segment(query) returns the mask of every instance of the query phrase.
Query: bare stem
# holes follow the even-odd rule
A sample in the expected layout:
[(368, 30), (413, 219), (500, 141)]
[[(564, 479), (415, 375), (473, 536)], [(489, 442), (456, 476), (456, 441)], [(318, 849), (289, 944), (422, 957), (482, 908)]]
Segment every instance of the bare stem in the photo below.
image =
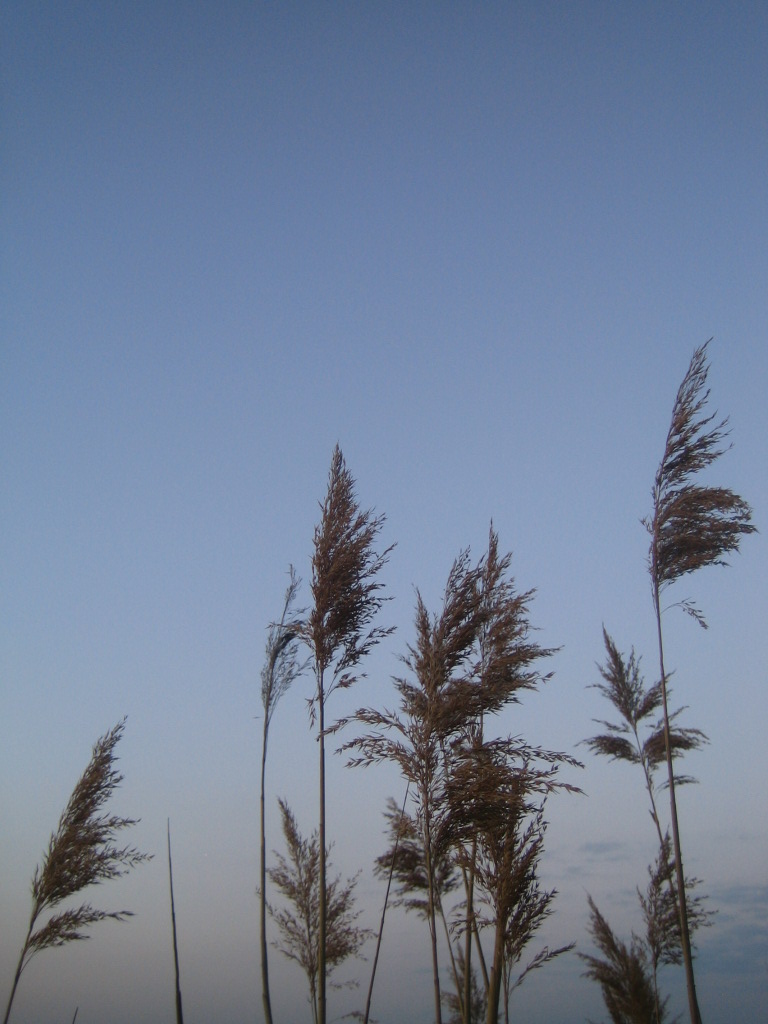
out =
[(410, 779), (407, 784), (402, 807), (389, 870), (387, 884), (378, 933), (376, 947), (371, 970), (371, 977), (368, 990), (363, 1024), (368, 1024), (375, 977), (380, 949), (382, 941), (384, 924), (397, 854), (405, 809), (410, 789)]
[(681, 929), (681, 942), (686, 978), (687, 991), (691, 1024), (702, 1024), (696, 993), (689, 928), (684, 872), (679, 833), (674, 774), (667, 696), (667, 679), (664, 664), (663, 641), (658, 583), (654, 583), (653, 596), (656, 616), (660, 669), (660, 678), (662, 689), (665, 745), (670, 799), (670, 813), (677, 885), (677, 898)]
[(177, 1024), (183, 1024), (182, 1000), (180, 986), (179, 966), (174, 896), (172, 870), (172, 864), (170, 830), (170, 822), (167, 818), (167, 834), (169, 877), (173, 944), (175, 975), (175, 998), (176, 1018)]

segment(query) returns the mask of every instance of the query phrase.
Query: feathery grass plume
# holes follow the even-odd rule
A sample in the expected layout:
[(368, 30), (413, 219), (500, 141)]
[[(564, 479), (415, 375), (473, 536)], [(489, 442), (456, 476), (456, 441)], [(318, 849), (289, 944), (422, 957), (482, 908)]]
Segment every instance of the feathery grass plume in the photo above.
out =
[[(408, 911), (415, 911), (422, 919), (428, 920), (428, 882), (425, 857), (416, 819), (403, 808), (399, 808), (393, 799), (389, 797), (384, 814), (386, 819), (390, 842), (388, 849), (375, 860), (374, 874), (380, 878), (392, 877), (396, 884), (396, 895), (391, 904), (395, 907), (403, 907)], [(438, 859), (434, 866), (437, 881), (436, 888), (444, 895), (454, 891), (459, 883), (456, 864), (447, 854)]]
[[(653, 513), (644, 522), (651, 536), (649, 563), (655, 603), (659, 592), (683, 576), (709, 565), (727, 565), (725, 555), (739, 550), (742, 536), (756, 531), (751, 523), (752, 509), (742, 498), (726, 488), (696, 485), (692, 482), (696, 475), (716, 461), (727, 450), (721, 446), (729, 432), (727, 417), (715, 426), (710, 426), (717, 414), (706, 416), (702, 414), (710, 393), (706, 386), (709, 368), (706, 358), (707, 342), (696, 350), (677, 394), (664, 452), (652, 489)], [(704, 620), (696, 606), (686, 603), (685, 609), (704, 626)]]
[[(641, 659), (635, 655), (634, 648), (626, 658), (603, 627), (603, 637), (606, 650), (606, 663), (596, 667), (605, 682), (594, 685), (616, 709), (622, 720), (619, 724), (596, 719), (596, 723), (605, 727), (607, 731), (584, 741), (593, 753), (617, 760), (639, 765), (642, 769), (651, 807), (650, 813), (656, 829), (660, 848), (663, 844), (663, 835), (656, 802), (655, 772), (666, 760), (664, 722), (655, 718), (663, 702), (661, 682), (656, 683), (647, 689), (640, 668)], [(672, 726), (684, 709), (680, 708), (669, 715), (671, 751), (674, 759), (689, 751), (696, 750), (709, 741), (706, 735), (699, 729)], [(678, 786), (696, 781), (692, 776), (676, 774), (674, 783)], [(667, 696), (671, 696), (671, 690), (667, 687)], [(668, 786), (666, 781), (661, 788)]]
[(497, 1024), (501, 992), (504, 985), (507, 1008), (510, 995), (529, 973), (572, 948), (573, 944), (538, 953), (512, 985), (510, 972), (520, 961), (529, 942), (551, 912), (556, 890), (542, 891), (538, 878), (538, 865), (543, 851), (546, 826), (542, 812), (547, 795), (559, 788), (572, 791), (576, 788), (558, 780), (557, 773), (563, 763), (575, 766), (577, 762), (565, 755), (531, 748), (517, 740), (485, 741), (482, 746), (457, 753), (457, 761), (449, 787), (449, 798), (459, 850), (466, 849), (466, 835), (476, 836), (474, 876), (480, 904), (487, 910), (476, 914), (479, 926), (493, 929), (493, 952), (487, 996), (486, 1024)]
[(266, 844), (265, 811), (266, 766), (269, 728), (277, 703), (307, 666), (298, 661), (298, 643), (303, 611), (293, 612), (293, 605), (301, 582), (291, 565), (289, 572), (289, 584), (285, 593), (283, 609), (280, 620), (269, 627), (265, 661), (261, 675), (261, 696), (264, 713), (262, 739), (260, 802), (260, 866), (258, 895), (260, 907), (260, 936), (262, 991), (262, 998), (266, 1024), (272, 1024), (271, 999), (269, 985), (268, 952), (266, 929)]
[(135, 824), (137, 820), (99, 813), (124, 778), (115, 768), (114, 749), (124, 730), (125, 718), (95, 743), (90, 762), (74, 789), (56, 831), (52, 834), (41, 864), (35, 870), (31, 886), (33, 903), (28, 930), (20, 955), (4, 1019), (7, 1024), (21, 974), (34, 956), (45, 949), (88, 938), (87, 929), (104, 918), (122, 921), (133, 915), (129, 911), (106, 912), (96, 909), (87, 901), (77, 908), (61, 910), (54, 914), (39, 928), (34, 929), (41, 915), (56, 908), (65, 900), (91, 885), (127, 874), (130, 869), (152, 858), (131, 847), (117, 847), (114, 842), (118, 833)]
[[(533, 689), (548, 677), (537, 670), (536, 661), (552, 652), (530, 642), (527, 612), (532, 592), (518, 594), (508, 574), (510, 556), (499, 557), (496, 535), (491, 526), (488, 552), (476, 567), (471, 564), (468, 550), (461, 553), (450, 570), (440, 613), (430, 615), (417, 591), (416, 640), (403, 659), (410, 676), (394, 680), (400, 698), (398, 711), (360, 709), (354, 719), (369, 731), (341, 748), (358, 754), (349, 763), (364, 766), (387, 760), (396, 764), (413, 789), (414, 813), (399, 814), (392, 803), (387, 813), (394, 842), (378, 862), (381, 872), (393, 865), (401, 902), (425, 916), (430, 930), (436, 1022), (441, 1021), (441, 999), (437, 944), (437, 917), (444, 921), (443, 898), (456, 883), (458, 869), (464, 874), (467, 895), (463, 926), (452, 929), (466, 938), (466, 931), (478, 929), (472, 906), (471, 878), (481, 842), (510, 817), (512, 779), (527, 797), (569, 787), (555, 779), (560, 763), (578, 764), (567, 756), (534, 749), (515, 739), (484, 739), (483, 722), (517, 699), (521, 689)], [(466, 971), (460, 968), (450, 937), (446, 935), (455, 981), (464, 990), (456, 992), (466, 1017), (471, 999)], [(466, 942), (463, 957), (471, 970), (471, 944)], [(483, 958), (479, 959), (487, 985), (487, 972)], [(496, 981), (501, 985), (501, 953)], [(511, 910), (506, 909), (503, 922), (511, 920)]]
[[(654, 865), (648, 867), (649, 881), (645, 894), (638, 889), (637, 893), (646, 927), (646, 943), (651, 963), (655, 974), (659, 965), (680, 965), (682, 961), (682, 950), (680, 938), (680, 922), (671, 837), (666, 831)], [(692, 895), (701, 882), (698, 878), (686, 877), (685, 884), (689, 928), (692, 939), (698, 928), (711, 926), (715, 912), (705, 908), (706, 896)]]
[[(532, 691), (552, 677), (538, 668), (541, 661), (556, 652), (532, 641), (529, 608), (535, 591), (518, 592), (510, 572), (512, 554), (500, 555), (497, 534), (490, 524), (488, 550), (479, 565), (480, 612), (473, 673), (467, 678), (462, 700), (465, 718), (449, 746), (443, 745), (449, 806), (451, 810), (453, 853), (461, 869), (465, 884), (464, 961), (471, 964), (473, 935), (477, 928), (474, 905), (476, 883), (487, 910), (482, 923), (493, 927), (495, 936), (490, 976), (486, 969), (479, 938), (477, 946), (487, 990), (487, 1020), (497, 1021), (502, 983), (508, 996), (527, 974), (527, 970), (510, 989), (510, 973), (539, 924), (548, 915), (553, 894), (541, 894), (535, 881), (537, 861), (543, 845), (544, 825), (532, 799), (537, 793), (543, 801), (555, 789), (575, 791), (574, 787), (557, 780), (560, 765), (581, 766), (566, 755), (533, 748), (515, 738), (498, 739), (486, 736), (486, 724), (505, 707), (520, 701), (521, 691)], [(562, 951), (541, 953), (529, 967), (541, 966)], [(470, 1008), (469, 976), (463, 972), (465, 1016)], [(526, 885), (511, 882), (516, 871), (518, 883), (525, 877)], [(518, 871), (525, 860), (530, 873)], [(541, 916), (534, 908), (539, 895)], [(528, 836), (520, 847), (521, 836)]]
[[(662, 704), (662, 690), (660, 682), (647, 689), (640, 668), (640, 661), (633, 649), (626, 658), (603, 627), (603, 635), (607, 656), (605, 664), (597, 666), (604, 682), (594, 685), (613, 705), (622, 721), (618, 724), (596, 719), (608, 731), (584, 741), (595, 754), (641, 766), (650, 803), (650, 814), (655, 826), (659, 848), (655, 866), (649, 867), (650, 881), (646, 894), (638, 893), (646, 924), (646, 945), (658, 1002), (658, 969), (661, 964), (682, 964), (680, 919), (671, 840), (668, 829), (663, 832), (657, 806), (655, 775), (657, 769), (666, 762), (664, 723), (655, 717)], [(676, 759), (687, 751), (698, 749), (709, 740), (701, 730), (672, 726), (684, 708), (669, 715), (672, 756)], [(703, 908), (704, 897), (693, 895), (693, 889), (700, 884), (698, 879), (686, 878), (685, 888), (690, 937), (698, 927), (710, 925), (712, 913)], [(676, 786), (697, 781), (690, 776), (675, 774)]]
[[(490, 523), (487, 553), (479, 564), (480, 618), (477, 641), (477, 663), (467, 691), (467, 713), (458, 742), (446, 765), (448, 777), (464, 757), (480, 759), (472, 768), (481, 768), (487, 760), (482, 754), (505, 751), (507, 770), (521, 755), (520, 743), (491, 740), (486, 751), (485, 722), (510, 704), (519, 703), (521, 691), (532, 691), (552, 677), (550, 673), (542, 673), (538, 668), (539, 662), (555, 653), (554, 649), (545, 649), (531, 640), (529, 607), (536, 591), (518, 592), (510, 570), (512, 555), (499, 553), (498, 534)], [(478, 933), (474, 916), (474, 885), (479, 836), (474, 829), (468, 842), (460, 843), (455, 853), (461, 868), (465, 889), (464, 960), (472, 965), (472, 937)], [(488, 976), (482, 949), (478, 938), (477, 948), (486, 988), (499, 979)], [(470, 973), (464, 972), (464, 1006), (468, 1014), (470, 1004)], [(492, 1015), (497, 1013), (492, 997), (488, 1000)], [(508, 813), (505, 808), (499, 816), (503, 820)]]
[(178, 950), (174, 895), (172, 869), (171, 843), (170, 832), (170, 820), (167, 818), (167, 836), (169, 879), (172, 931), (175, 977), (175, 1007), (177, 1024), (183, 1024), (182, 999), (181, 995)]
[(360, 709), (353, 718), (371, 731), (342, 746), (345, 751), (355, 750), (358, 755), (350, 760), (350, 765), (366, 766), (383, 762), (394, 762), (410, 785), (416, 814), (403, 817), (402, 828), (407, 830), (413, 822), (413, 842), (407, 832), (401, 833), (395, 875), (401, 874), (401, 891), (417, 890), (424, 884), (427, 907), (419, 897), (429, 928), (432, 958), (435, 1013), (436, 1024), (441, 1024), (442, 1015), (437, 940), (437, 920), (441, 905), (441, 865), (450, 854), (449, 819), (441, 748), (465, 721), (466, 711), (458, 697), (466, 691), (466, 676), (472, 672), (471, 657), (480, 621), (479, 571), (469, 563), (469, 551), (463, 551), (454, 563), (448, 576), (441, 613), (431, 616), (417, 590), (416, 640), (402, 659), (412, 678), (394, 679), (400, 699), (399, 712)]
[[(606, 1004), (611, 1011), (610, 991), (623, 992), (625, 1019), (634, 1019), (628, 1007), (633, 1006), (638, 1020), (659, 1024), (665, 1019), (668, 997), (662, 999), (659, 990), (659, 968), (663, 965), (680, 965), (682, 961), (682, 947), (680, 939), (680, 918), (671, 841), (668, 831), (664, 836), (654, 865), (648, 868), (649, 880), (646, 892), (636, 890), (645, 926), (643, 936), (632, 933), (631, 945), (627, 948), (614, 937), (607, 923), (596, 911), (593, 901), (589, 898), (592, 922), (591, 931), (605, 959), (579, 955), (593, 967), (587, 975), (601, 984)], [(686, 878), (686, 897), (691, 937), (699, 927), (709, 927), (713, 914), (703, 906), (706, 898), (692, 894), (699, 883), (697, 878)], [(646, 979), (653, 994), (654, 1016), (647, 1017)], [(605, 978), (612, 978), (612, 986), (606, 987)], [(638, 1003), (646, 1009), (637, 1010)]]
[(590, 932), (602, 956), (579, 953), (580, 958), (588, 965), (584, 974), (600, 985), (605, 1005), (613, 1024), (663, 1024), (667, 1019), (667, 998), (658, 1004), (653, 983), (648, 967), (646, 951), (642, 942), (634, 934), (629, 945), (618, 939), (590, 896), (588, 896), (591, 917)]
[[(432, 888), (432, 907), (429, 900), (430, 887), (428, 866), (422, 834), (415, 818), (405, 811), (405, 803), (400, 811), (390, 797), (384, 815), (388, 819), (391, 845), (375, 862), (374, 873), (379, 877), (386, 877), (388, 882), (387, 899), (393, 878), (397, 883), (397, 893), (394, 906), (403, 906), (408, 911), (414, 911), (432, 926), (435, 911), (441, 920), (457, 984), (459, 980), (458, 967), (454, 959), (448, 920), (445, 911), (444, 897), (457, 888), (459, 881), (456, 864), (449, 848), (445, 845), (434, 849), (431, 864), (434, 880)], [(407, 789), (412, 785), (409, 779)]]
[[(319, 971), (320, 967), (319, 898), (319, 837), (316, 829), (308, 840), (301, 835), (294, 816), (286, 802), (280, 798), (282, 826), (287, 848), (287, 858), (277, 853), (277, 866), (268, 871), (271, 882), (293, 907), (277, 909), (268, 904), (269, 913), (276, 922), (281, 938), (273, 944), (287, 958), (297, 963), (305, 973), (308, 981), (313, 1024), (319, 1024)], [(326, 897), (327, 917), (326, 950), (326, 967), (329, 980), (333, 970), (351, 957), (362, 958), (361, 948), (374, 933), (355, 924), (361, 914), (354, 910), (354, 891), (357, 881), (357, 875), (342, 884), (340, 876), (328, 884)], [(352, 987), (357, 983), (337, 984), (331, 983), (332, 987)]]
[(299, 632), (309, 648), (316, 686), (310, 709), (313, 723), (317, 717), (320, 754), (319, 775), (319, 867), (320, 875), (318, 996), (319, 1024), (326, 1024), (326, 939), (328, 927), (326, 901), (326, 829), (325, 740), (327, 732), (325, 717), (326, 700), (335, 689), (350, 687), (361, 675), (358, 665), (379, 641), (394, 630), (372, 625), (385, 600), (378, 577), (394, 546), (378, 553), (373, 549), (386, 518), (360, 509), (355, 493), (355, 483), (337, 443), (333, 454), (326, 497), (322, 507), (321, 521), (315, 529), (311, 585), (312, 604), (306, 621)]
[[(738, 551), (742, 537), (754, 531), (751, 508), (742, 498), (726, 488), (694, 484), (695, 477), (717, 460), (724, 452), (723, 442), (728, 435), (727, 418), (714, 425), (715, 415), (703, 415), (709, 394), (706, 385), (709, 367), (706, 358), (708, 342), (695, 350), (684, 379), (678, 390), (663, 455), (652, 489), (652, 514), (643, 521), (651, 537), (648, 562), (657, 627), (666, 759), (667, 763), (672, 837), (678, 893), (686, 891), (676, 801), (671, 723), (668, 707), (667, 675), (664, 665), (661, 595), (666, 588), (684, 576), (708, 565), (726, 565), (726, 555)], [(683, 898), (679, 903), (683, 960), (685, 970), (691, 1024), (700, 1024), (701, 1018), (696, 993), (686, 902)], [(705, 617), (694, 603), (686, 598), (678, 604), (706, 628)]]
[[(605, 727), (608, 731), (584, 741), (594, 753), (616, 760), (638, 765), (642, 768), (650, 805), (650, 814), (656, 830), (660, 852), (657, 865), (670, 862), (671, 844), (668, 831), (663, 832), (656, 802), (655, 771), (666, 762), (666, 748), (663, 719), (658, 721), (655, 716), (662, 704), (661, 682), (647, 688), (640, 670), (640, 660), (632, 649), (626, 658), (603, 627), (603, 635), (607, 656), (605, 664), (597, 667), (605, 683), (593, 684), (612, 704), (623, 720), (618, 724), (596, 719), (596, 723)], [(669, 715), (671, 748), (673, 760), (689, 751), (698, 749), (709, 741), (702, 730), (672, 726), (685, 708), (680, 708)], [(662, 874), (676, 903), (676, 890), (674, 880), (674, 865), (672, 861), (672, 870)], [(696, 782), (692, 776), (675, 773), (675, 786)], [(690, 892), (691, 880), (686, 881), (686, 893)], [(695, 910), (697, 920), (701, 921), (701, 910)], [(675, 933), (679, 939), (679, 921)], [(666, 780), (660, 788), (669, 787)], [(671, 696), (671, 690), (668, 686), (666, 695)], [(692, 911), (689, 903), (689, 917)]]

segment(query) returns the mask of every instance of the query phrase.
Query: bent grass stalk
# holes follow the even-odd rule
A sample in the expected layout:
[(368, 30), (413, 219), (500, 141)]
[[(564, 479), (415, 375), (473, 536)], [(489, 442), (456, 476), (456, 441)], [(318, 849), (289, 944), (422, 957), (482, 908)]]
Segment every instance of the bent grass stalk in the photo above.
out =
[[(726, 554), (738, 551), (742, 536), (756, 531), (751, 523), (752, 509), (742, 498), (728, 489), (694, 483), (694, 479), (724, 453), (723, 442), (728, 435), (727, 418), (713, 426), (714, 415), (702, 415), (710, 392), (706, 387), (709, 367), (706, 358), (707, 343), (695, 350), (685, 376), (677, 392), (663, 456), (652, 488), (652, 514), (643, 521), (651, 537), (648, 560), (654, 612), (656, 619), (672, 835), (681, 929), (681, 938), (691, 1024), (702, 1024), (696, 995), (678, 818), (668, 697), (668, 676), (665, 668), (661, 597), (666, 588), (684, 576), (708, 565), (727, 565)], [(685, 599), (677, 604), (706, 629), (703, 613), (690, 601)]]
[(125, 718), (119, 723), (95, 743), (90, 762), (76, 785), (39, 866), (35, 870), (32, 882), (33, 905), (27, 932), (20, 954), (3, 1022), (7, 1024), (21, 975), (35, 955), (45, 949), (63, 946), (69, 942), (88, 939), (86, 930), (99, 921), (106, 919), (122, 921), (133, 915), (130, 911), (107, 912), (96, 909), (87, 902), (76, 908), (58, 911), (35, 931), (35, 927), (44, 912), (56, 909), (63, 901), (92, 885), (127, 874), (132, 868), (151, 859), (151, 855), (141, 853), (133, 847), (116, 847), (115, 838), (122, 830), (136, 824), (137, 820), (99, 813), (124, 778), (115, 768), (114, 749), (124, 730)]
[(177, 1024), (183, 1024), (182, 1000), (180, 986), (180, 980), (177, 935), (173, 884), (170, 827), (170, 822), (167, 818), (167, 835), (169, 880), (171, 915), (175, 976), (175, 1007)]

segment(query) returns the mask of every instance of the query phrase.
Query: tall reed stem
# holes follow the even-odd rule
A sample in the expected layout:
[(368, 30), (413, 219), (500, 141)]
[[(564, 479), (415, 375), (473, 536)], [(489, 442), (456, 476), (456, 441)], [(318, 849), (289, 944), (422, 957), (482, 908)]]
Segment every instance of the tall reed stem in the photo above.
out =
[(680, 843), (669, 719), (667, 695), (667, 679), (664, 663), (663, 640), (658, 584), (655, 582), (653, 594), (656, 617), (663, 707), (665, 745), (670, 801), (670, 814), (677, 886), (677, 900), (680, 919), (681, 935), (681, 944), (685, 969), (689, 1011), (692, 1024), (701, 1024), (701, 1017), (697, 999), (690, 937), (684, 871)]
[(175, 998), (176, 1020), (177, 1024), (183, 1024), (182, 1000), (180, 988), (180, 982), (177, 935), (172, 870), (171, 844), (170, 833), (170, 822), (167, 818), (167, 832), (169, 880), (173, 944), (175, 975)]
[(399, 821), (388, 878), (384, 901), (377, 938), (377, 942), (371, 970), (371, 977), (368, 990), (363, 1024), (368, 1024), (376, 971), (382, 941), (384, 924), (399, 845), (400, 837), (405, 810), (410, 788), (410, 779), (407, 784)]

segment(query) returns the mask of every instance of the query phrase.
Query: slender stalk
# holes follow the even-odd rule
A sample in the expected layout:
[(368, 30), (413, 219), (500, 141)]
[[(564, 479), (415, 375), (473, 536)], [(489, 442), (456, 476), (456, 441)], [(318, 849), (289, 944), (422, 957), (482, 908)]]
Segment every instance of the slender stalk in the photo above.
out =
[[(656, 828), (659, 843), (660, 855), (666, 849), (655, 799), (655, 793), (652, 777), (646, 757), (641, 756), (640, 761), (643, 769), (647, 790), (651, 805), (651, 815)], [(665, 752), (670, 748), (671, 741), (667, 703), (666, 679), (663, 667), (663, 652), (660, 645), (660, 657), (662, 665), (662, 701), (664, 722)], [(662, 1024), (661, 1002), (658, 984), (658, 965), (654, 956), (652, 964), (652, 980), (653, 984), (656, 1024)], [(677, 893), (671, 877), (667, 881), (668, 887), (675, 904), (679, 904)], [(642, 748), (636, 723), (632, 722), (632, 727), (638, 749), (642, 756)], [(687, 895), (683, 889), (686, 920), (687, 924)], [(690, 928), (688, 934), (688, 948), (690, 954)], [(673, 819), (676, 826), (676, 800), (675, 803), (675, 815)], [(685, 946), (681, 943), (685, 960)]]
[(656, 965), (654, 962), (652, 976), (654, 1000), (655, 1016), (656, 1024), (662, 1024), (660, 995), (658, 985), (658, 970)]
[(437, 890), (438, 907), (442, 923), (449, 955), (450, 962), (459, 1008), (462, 1018), (463, 1024), (470, 1024), (464, 1014), (462, 995), (462, 984), (459, 976), (448, 924), (442, 900)]
[(266, 1024), (272, 1024), (273, 1019), (270, 999), (266, 916), (267, 912), (266, 893), (266, 834), (265, 811), (266, 773), (269, 728), (277, 703), (304, 669), (305, 665), (298, 662), (296, 654), (298, 642), (297, 635), (302, 612), (293, 613), (292, 607), (301, 582), (291, 565), (289, 572), (290, 581), (286, 590), (281, 618), (270, 626), (266, 650), (266, 661), (261, 674), (261, 694), (264, 713), (262, 743), (260, 801), (260, 844), (259, 857), (260, 939), (262, 990), (262, 999)]
[(323, 672), (321, 667), (318, 671), (319, 746), (320, 750), (319, 779), (319, 843), (320, 847), (319, 868), (318, 963), (318, 994), (319, 1024), (326, 1024), (326, 964), (327, 914), (326, 865), (326, 803), (325, 780), (325, 705), (323, 685)]
[(400, 836), (405, 810), (410, 788), (410, 779), (407, 784), (401, 811), (399, 823), (394, 845), (392, 858), (389, 870), (388, 879), (377, 938), (376, 948), (372, 964), (371, 975), (367, 996), (363, 1024), (368, 1024), (374, 983), (383, 934), (384, 923), (399, 845)]
[(497, 1024), (502, 977), (504, 970), (504, 921), (499, 917), (496, 924), (493, 960), (491, 970), (486, 1013), (486, 1024)]
[(265, 795), (267, 748), (269, 721), (268, 717), (265, 713), (263, 732), (263, 740), (261, 764), (260, 817), (260, 890), (261, 894), (260, 903), (260, 939), (262, 983), (262, 999), (265, 1018), (265, 1024), (273, 1024), (269, 984), (267, 940), (266, 935), (266, 852), (265, 817)]
[(477, 854), (477, 839), (473, 836), (469, 875), (467, 879), (465, 871), (465, 886), (467, 906), (466, 919), (465, 948), (464, 957), (465, 963), (464, 990), (463, 994), (464, 1018), (466, 1024), (470, 1024), (471, 1012), (471, 965), (472, 943), (472, 927), (474, 920), (474, 908), (473, 904), (475, 871)]
[[(466, 925), (474, 937), (474, 948), (476, 949), (480, 966), (486, 1000), (487, 998), (490, 982), (487, 965), (480, 937), (476, 914), (473, 907), (471, 914), (467, 914)], [(469, 898), (474, 904), (474, 894), (477, 857), (477, 842), (473, 839), (472, 869), (471, 876), (467, 874), (466, 865), (461, 865), (463, 880), (466, 893), (473, 894)], [(465, 949), (465, 957), (466, 963), (471, 963), (466, 954), (472, 950), (472, 944), (467, 943)], [(470, 978), (470, 994), (471, 992), (471, 966), (469, 972)], [(465, 1002), (467, 1001), (465, 982)], [(471, 993), (469, 999), (468, 1006), (471, 1002)]]
[(170, 895), (172, 927), (173, 944), (175, 975), (175, 997), (176, 1019), (177, 1024), (183, 1024), (182, 1000), (180, 986), (178, 951), (174, 896), (172, 872), (171, 842), (170, 833), (170, 822), (167, 818), (167, 835)]
[(14, 979), (5, 1014), (3, 1024), (8, 1024), (10, 1014), (16, 991), (22, 972), (28, 961), (26, 958), (30, 943), (30, 939), (37, 916), (36, 910), (31, 919), (27, 934), (15, 972)]
[(677, 899), (681, 930), (681, 943), (685, 970), (689, 1011), (692, 1024), (701, 1024), (701, 1017), (697, 999), (691, 947), (684, 873), (679, 832), (669, 720), (667, 696), (667, 677), (664, 665), (663, 638), (658, 583), (654, 580), (653, 598), (656, 618), (663, 706), (664, 734), (670, 798), (670, 815), (677, 885)]
[(433, 971), (433, 985), (435, 1005), (435, 1024), (442, 1024), (441, 999), (438, 956), (437, 951), (435, 892), (434, 872), (430, 850), (430, 843), (426, 842), (425, 850), (428, 885), (428, 915), (430, 934)]
[[(683, 956), (685, 966), (691, 1024), (701, 1024), (695, 989), (688, 920), (688, 913), (680, 845), (667, 697), (667, 678), (664, 668), (660, 597), (661, 591), (681, 578), (706, 566), (727, 564), (726, 555), (739, 550), (741, 538), (756, 530), (751, 523), (752, 509), (740, 496), (726, 488), (702, 485), (694, 482), (698, 474), (717, 460), (726, 449), (721, 446), (728, 434), (728, 418), (713, 424), (714, 415), (703, 414), (709, 394), (706, 384), (709, 369), (706, 357), (707, 343), (695, 350), (684, 379), (678, 390), (662, 459), (652, 489), (653, 515), (644, 521), (651, 536), (649, 567), (657, 626), (663, 705), (665, 747), (669, 782), (672, 835), (677, 882)], [(706, 629), (706, 621), (700, 610), (687, 599), (679, 605)]]
[(484, 953), (480, 938), (476, 915), (473, 915), (472, 922), (472, 927), (475, 938), (475, 944), (477, 949), (486, 996), (489, 988), (490, 981)]

